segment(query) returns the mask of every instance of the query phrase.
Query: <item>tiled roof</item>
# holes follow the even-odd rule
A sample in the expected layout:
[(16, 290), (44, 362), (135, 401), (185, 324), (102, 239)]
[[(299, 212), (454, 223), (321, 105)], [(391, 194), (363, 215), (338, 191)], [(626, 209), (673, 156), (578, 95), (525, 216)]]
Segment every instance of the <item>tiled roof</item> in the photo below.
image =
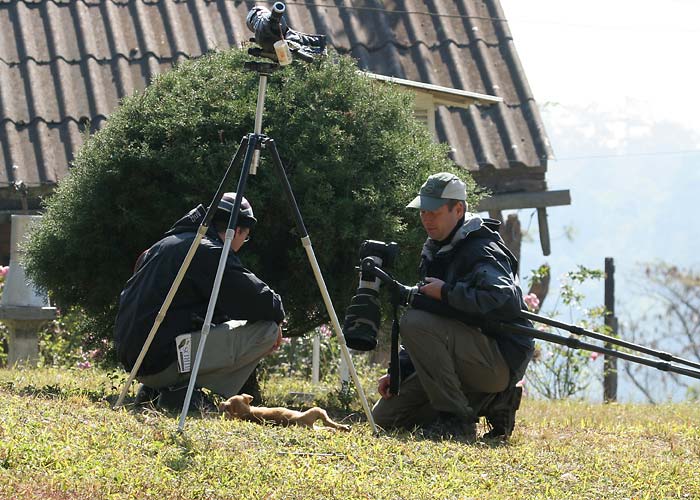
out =
[[(245, 16), (255, 2), (236, 0), (86, 0), (0, 1), (0, 189), (20, 179), (36, 191), (50, 187), (63, 176), (82, 141), (83, 131), (100, 129), (121, 98), (145, 87), (153, 76), (170, 68), (178, 61), (243, 43), (252, 36), (245, 26)], [(439, 139), (451, 143), (456, 161), (498, 192), (515, 190), (544, 191), (544, 175), (550, 150), (539, 113), (518, 58), (499, 0), (312, 0), (287, 2), (287, 21), (296, 30), (326, 34), (337, 51), (353, 55), (363, 69), (376, 73), (503, 97), (503, 102), (489, 107), (472, 106), (465, 110), (440, 107), (436, 120)]]

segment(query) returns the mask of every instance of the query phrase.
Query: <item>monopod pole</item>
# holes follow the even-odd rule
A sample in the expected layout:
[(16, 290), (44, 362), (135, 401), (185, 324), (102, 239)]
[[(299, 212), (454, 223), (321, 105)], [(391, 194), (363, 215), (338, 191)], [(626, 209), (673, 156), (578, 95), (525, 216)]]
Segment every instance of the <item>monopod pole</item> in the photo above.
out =
[(682, 364), (700, 369), (700, 363), (684, 359), (663, 351), (659, 351), (640, 345), (579, 327), (579, 326), (567, 324), (562, 322), (526, 311), (521, 311), (521, 317), (565, 330), (578, 335), (586, 336), (600, 340), (632, 350), (653, 356), (665, 361)]
[(232, 158), (215, 194), (197, 231), (196, 235), (166, 296), (134, 365), (115, 405), (115, 409), (122, 405), (126, 395), (136, 375), (165, 316), (203, 237), (206, 232), (217, 209), (218, 204), (224, 193), (226, 182), (233, 169), (240, 161), (244, 150), (248, 142), (248, 138), (244, 137), (236, 153)]

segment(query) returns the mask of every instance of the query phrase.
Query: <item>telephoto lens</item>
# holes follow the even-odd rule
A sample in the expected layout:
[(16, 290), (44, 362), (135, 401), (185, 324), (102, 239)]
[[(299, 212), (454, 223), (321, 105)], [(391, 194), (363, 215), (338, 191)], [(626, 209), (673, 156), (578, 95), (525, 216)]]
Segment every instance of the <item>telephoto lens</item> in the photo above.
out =
[[(381, 312), (379, 294), (381, 280), (375, 276), (361, 271), (360, 273), (358, 289), (346, 311), (343, 330), (347, 345), (352, 349), (363, 351), (367, 351), (375, 349), (377, 345), (377, 336), (381, 323)], [(360, 261), (368, 257), (373, 259), (376, 265), (386, 269), (392, 266), (398, 252), (398, 244), (394, 242), (388, 243), (372, 240), (364, 240), (360, 247)]]
[(259, 45), (267, 52), (274, 52), (273, 46), (276, 41), (284, 39), (286, 34), (289, 29), (283, 15), (286, 9), (285, 5), (281, 2), (276, 2), (273, 7), (272, 11), (263, 6), (255, 6), (249, 12), (246, 19), (246, 24), (249, 30), (254, 33), (255, 42)]

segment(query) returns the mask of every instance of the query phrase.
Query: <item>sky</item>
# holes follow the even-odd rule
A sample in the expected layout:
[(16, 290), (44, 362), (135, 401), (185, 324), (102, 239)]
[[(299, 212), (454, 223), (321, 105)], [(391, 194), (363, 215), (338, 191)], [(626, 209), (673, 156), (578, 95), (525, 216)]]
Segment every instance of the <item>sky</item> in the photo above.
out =
[[(570, 189), (572, 206), (548, 208), (552, 255), (543, 257), (538, 242), (536, 217), (533, 210), (519, 211), (519, 217), (531, 240), (524, 242), (521, 256), (523, 275), (545, 262), (551, 265), (556, 290), (558, 277), (580, 265), (602, 269), (605, 257), (615, 258), (616, 312), (623, 326), (639, 318), (649, 303), (634, 284), (644, 263), (663, 261), (700, 271), (700, 258), (696, 250), (700, 241), (700, 229), (694, 209), (700, 192), (700, 100), (696, 94), (700, 87), (700, 67), (694, 54), (700, 46), (700, 2), (688, 0), (658, 2), (621, 0), (607, 1), (501, 0), (522, 63), (556, 157), (548, 162), (547, 180), (549, 189)], [(603, 303), (603, 287), (601, 283), (584, 287), (587, 307)], [(680, 393), (667, 396), (678, 399)]]
[(700, 81), (700, 67), (697, 63), (697, 50), (700, 45), (700, 3), (695, 0), (667, 0), (663, 2), (644, 0), (589, 0), (585, 1), (537, 0), (502, 0), (501, 2), (529, 81), (538, 102), (556, 102), (586, 106), (597, 103), (602, 109), (622, 110), (630, 103), (645, 107), (649, 117), (658, 120), (666, 119), (686, 124), (700, 132), (700, 100), (696, 95)]

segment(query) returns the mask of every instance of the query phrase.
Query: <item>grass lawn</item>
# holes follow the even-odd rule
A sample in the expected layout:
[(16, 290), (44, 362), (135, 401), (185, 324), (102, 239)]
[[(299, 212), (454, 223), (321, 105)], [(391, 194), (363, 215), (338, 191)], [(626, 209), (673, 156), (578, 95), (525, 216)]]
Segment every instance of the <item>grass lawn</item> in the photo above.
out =
[[(119, 388), (113, 388), (109, 373), (97, 369), (81, 370), (38, 369), (21, 371), (0, 370), (0, 499), (258, 499), (296, 499), (335, 498), (351, 499), (552, 498), (623, 499), (700, 498), (700, 405), (595, 405), (579, 402), (523, 401), (514, 437), (505, 445), (426, 440), (407, 432), (373, 436), (356, 400), (351, 402), (349, 420), (354, 422), (351, 433), (263, 426), (224, 419), (217, 414), (189, 416), (184, 433), (176, 433), (177, 417), (149, 409), (111, 409)], [(307, 381), (284, 378), (268, 380), (263, 388), (270, 404), (289, 404), (288, 394), (292, 389), (311, 391)], [(317, 389), (317, 403), (329, 402), (332, 388)], [(335, 410), (330, 413), (340, 421), (348, 415)], [(370, 398), (375, 398), (374, 387), (366, 385)]]

